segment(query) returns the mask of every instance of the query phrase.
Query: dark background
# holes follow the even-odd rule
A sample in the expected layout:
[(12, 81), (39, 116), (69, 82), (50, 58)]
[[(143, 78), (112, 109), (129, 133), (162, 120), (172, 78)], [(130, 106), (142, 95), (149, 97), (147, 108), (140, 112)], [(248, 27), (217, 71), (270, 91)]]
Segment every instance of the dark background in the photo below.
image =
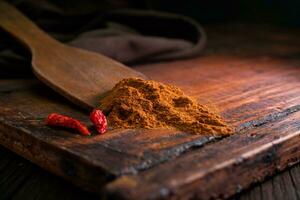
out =
[(189, 16), (204, 24), (211, 23), (238, 22), (269, 23), (287, 26), (300, 26), (300, 0), (219, 0), (140, 0), (63, 0), (10, 0), (15, 4), (21, 5), (25, 2), (29, 2), (32, 4), (51, 4), (56, 5), (67, 15), (81, 14), (83, 15), (92, 11), (97, 12), (109, 9), (122, 8), (128, 8), (149, 9), (173, 12)]
[(192, 17), (203, 23), (211, 23), (232, 22), (230, 21), (239, 22), (268, 23), (289, 26), (300, 26), (300, 1), (296, 0), (230, 0), (224, 1), (212, 0), (208, 1), (194, 0), (166, 0), (162, 1), (158, 0), (151, 0), (141, 3), (140, 7), (146, 6), (155, 9), (179, 13)]

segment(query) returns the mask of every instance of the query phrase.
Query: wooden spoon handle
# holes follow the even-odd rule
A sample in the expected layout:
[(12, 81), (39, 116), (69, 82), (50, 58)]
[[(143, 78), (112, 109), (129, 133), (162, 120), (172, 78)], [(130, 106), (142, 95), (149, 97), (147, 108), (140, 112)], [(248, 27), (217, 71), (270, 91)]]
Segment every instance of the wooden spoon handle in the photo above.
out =
[(57, 42), (49, 36), (37, 26), (29, 19), (20, 12), (14, 7), (3, 1), (0, 1), (0, 27), (1, 27), (12, 35), (18, 39), (31, 49), (33, 52), (36, 48), (44, 46), (45, 47), (47, 43), (52, 42)]

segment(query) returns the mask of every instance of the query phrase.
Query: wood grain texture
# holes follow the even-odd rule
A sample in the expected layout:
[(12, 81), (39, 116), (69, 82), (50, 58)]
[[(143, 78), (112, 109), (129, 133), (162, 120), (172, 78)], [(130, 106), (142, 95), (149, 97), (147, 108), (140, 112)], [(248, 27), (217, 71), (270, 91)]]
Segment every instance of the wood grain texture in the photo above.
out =
[(95, 200), (100, 198), (92, 194), (89, 194), (67, 183), (62, 179), (51, 174), (40, 168), (3, 147), (0, 147), (0, 199), (3, 200), (30, 200), (34, 199), (41, 200), (76, 200), (87, 199), (91, 200), (95, 199)]
[(177, 159), (176, 162), (169, 162), (141, 173), (137, 176), (124, 176), (107, 186), (108, 190), (114, 195), (119, 192), (121, 196), (130, 199), (155, 199), (165, 195), (164, 198), (174, 197), (185, 199), (185, 198), (208, 199), (212, 196), (216, 198), (222, 197), (225, 198), (234, 193), (248, 187), (250, 183), (261, 181), (262, 178), (271, 174), (276, 170), (282, 170), (288, 163), (291, 164), (297, 162), (300, 155), (299, 149), (300, 135), (300, 111), (287, 118), (282, 119), (275, 122), (266, 124), (230, 137), (224, 139), (214, 144), (209, 144), (198, 150), (189, 153)]
[(103, 55), (68, 46), (56, 41), (40, 29), (31, 21), (15, 8), (4, 1), (0, 1), (0, 27), (21, 41), (30, 49), (32, 56), (32, 67), (33, 71), (38, 78), (50, 87), (81, 107), (90, 109), (96, 107), (101, 96), (112, 88), (116, 83), (125, 78), (136, 77), (145, 78), (144, 75), (132, 69), (127, 67), (122, 64)]
[[(100, 198), (70, 185), (60, 178), (49, 173), (24, 159), (8, 150), (0, 146), (0, 176), (2, 181), (0, 181), (0, 200), (27, 200), (38, 199), (45, 200), (43, 199), (52, 200), (77, 200), (84, 199), (95, 200)], [(278, 199), (283, 196), (286, 197), (291, 196), (288, 194), (295, 191), (299, 192), (300, 165), (298, 164), (282, 172), (260, 184), (256, 184), (248, 190), (240, 193), (229, 199), (234, 200), (258, 200), (256, 199), (271, 200)], [(281, 180), (288, 175), (291, 175), (292, 182), (286, 182), (288, 191), (277, 190), (277, 186), (273, 185), (273, 180), (277, 179)], [(287, 198), (283, 198), (286, 200), (291, 200)]]
[[(153, 79), (179, 86), (187, 93), (196, 97), (199, 101), (209, 103), (213, 102), (228, 122), (237, 128), (236, 135), (226, 138), (219, 138), (162, 130), (143, 131), (139, 130), (110, 130), (106, 135), (84, 138), (68, 131), (46, 127), (43, 121), (46, 115), (51, 112), (59, 112), (74, 116), (88, 123), (87, 114), (71, 106), (68, 102), (35, 81), (23, 81), (20, 89), (13, 83), (1, 82), (0, 87), (0, 143), (41, 166), (85, 189), (100, 193), (103, 185), (105, 191), (109, 196), (132, 199), (180, 198), (184, 199), (191, 198), (207, 199), (213, 197), (228, 197), (273, 174), (298, 161), (300, 157), (300, 152), (298, 147), (300, 130), (300, 60), (296, 58), (300, 53), (299, 44), (282, 43), (281, 50), (272, 47), (273, 42), (278, 40), (278, 36), (272, 40), (268, 38), (271, 33), (279, 34), (286, 42), (300, 31), (281, 32), (273, 29), (252, 29), (251, 38), (248, 34), (241, 34), (240, 27), (233, 27), (229, 30), (210, 29), (214, 32), (217, 30), (216, 41), (223, 41), (223, 46), (215, 51), (215, 45), (221, 45), (212, 43), (203, 57), (189, 60), (142, 66), (135, 68)], [(257, 52), (252, 53), (251, 40), (256, 41), (257, 37), (261, 37)], [(250, 43), (237, 51), (234, 44), (243, 42)], [(269, 39), (264, 40), (263, 35)]]

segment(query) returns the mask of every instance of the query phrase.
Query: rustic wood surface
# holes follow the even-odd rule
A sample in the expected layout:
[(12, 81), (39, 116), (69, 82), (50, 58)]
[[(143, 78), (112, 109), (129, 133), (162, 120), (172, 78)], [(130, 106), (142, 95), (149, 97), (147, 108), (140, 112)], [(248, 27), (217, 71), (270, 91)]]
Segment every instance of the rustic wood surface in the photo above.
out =
[(125, 78), (132, 77), (146, 78), (143, 74), (129, 68), (118, 62), (98, 53), (91, 52), (65, 45), (52, 38), (38, 27), (34, 23), (15, 8), (4, 1), (0, 1), (0, 27), (7, 31), (26, 45), (30, 50), (32, 54), (32, 67), (33, 71), (39, 79), (59, 93), (72, 101), (82, 107), (90, 110), (96, 106), (99, 98), (106, 92), (111, 89), (116, 83)]
[[(259, 27), (231, 26), (229, 25), (209, 28), (210, 46), (202, 57), (190, 60), (140, 66), (136, 68), (151, 78), (182, 87), (189, 94), (195, 96), (198, 100), (209, 104), (213, 102), (228, 122), (237, 128), (237, 134), (227, 138), (221, 138), (193, 135), (185, 133), (160, 130), (150, 131), (124, 130), (112, 130), (105, 135), (88, 138), (58, 129), (52, 129), (44, 126), (43, 119), (48, 113), (60, 111), (87, 121), (86, 114), (71, 105), (65, 100), (34, 80), (18, 80), (0, 81), (0, 140), (2, 144), (43, 167), (86, 189), (98, 192), (103, 188), (105, 194), (126, 198), (163, 198), (172, 197), (193, 198), (228, 197), (273, 174), (298, 161), (300, 157), (300, 152), (298, 147), (300, 130), (300, 47), (297, 39), (300, 30), (283, 30), (265, 26)], [(284, 187), (286, 182), (293, 182), (294, 193), (290, 193), (291, 199), (298, 196), (296, 184), (299, 178), (285, 175), (282, 180), (273, 178), (273, 186), (259, 187), (254, 196), (264, 189), (269, 192), (263, 195), (272, 195), (269, 188), (280, 190), (292, 190)]]
[[(34, 199), (39, 200), (80, 200), (84, 199), (93, 200), (97, 200), (102, 199), (97, 196), (83, 191), (82, 190), (71, 185), (62, 179), (49, 173), (26, 160), (4, 148), (0, 147), (0, 194), (0, 200), (30, 200)], [(266, 181), (261, 184), (255, 184), (248, 190), (242, 192), (229, 199), (234, 200), (283, 200), (281, 199), (290, 200), (300, 200), (300, 166), (298, 163), (297, 165), (283, 172), (278, 174), (271, 178), (269, 177)]]

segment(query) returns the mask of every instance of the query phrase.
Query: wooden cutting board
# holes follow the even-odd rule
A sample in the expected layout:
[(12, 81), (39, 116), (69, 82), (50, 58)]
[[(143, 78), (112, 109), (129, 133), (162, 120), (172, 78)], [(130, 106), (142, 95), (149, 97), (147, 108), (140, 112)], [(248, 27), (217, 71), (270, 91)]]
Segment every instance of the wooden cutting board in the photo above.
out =
[(75, 117), (89, 124), (88, 114), (80, 110), (36, 80), (0, 80), (0, 143), (6, 147), (46, 169), (89, 191), (125, 199), (155, 199), (168, 198), (181, 199), (196, 198), (203, 199), (228, 197), (300, 160), (300, 43), (298, 39), (300, 30), (284, 30), (268, 27), (249, 27), (228, 25), (209, 28), (210, 45), (204, 54), (198, 58), (188, 60), (140, 66), (135, 68), (144, 73), (152, 79), (176, 85), (184, 90), (188, 94), (197, 98), (201, 102), (215, 105), (227, 121), (236, 128), (236, 134), (226, 138), (217, 138), (210, 136), (203, 136), (168, 130), (109, 130), (106, 134), (86, 137), (64, 130), (51, 128), (44, 125), (44, 119), (50, 112), (58, 112)]

